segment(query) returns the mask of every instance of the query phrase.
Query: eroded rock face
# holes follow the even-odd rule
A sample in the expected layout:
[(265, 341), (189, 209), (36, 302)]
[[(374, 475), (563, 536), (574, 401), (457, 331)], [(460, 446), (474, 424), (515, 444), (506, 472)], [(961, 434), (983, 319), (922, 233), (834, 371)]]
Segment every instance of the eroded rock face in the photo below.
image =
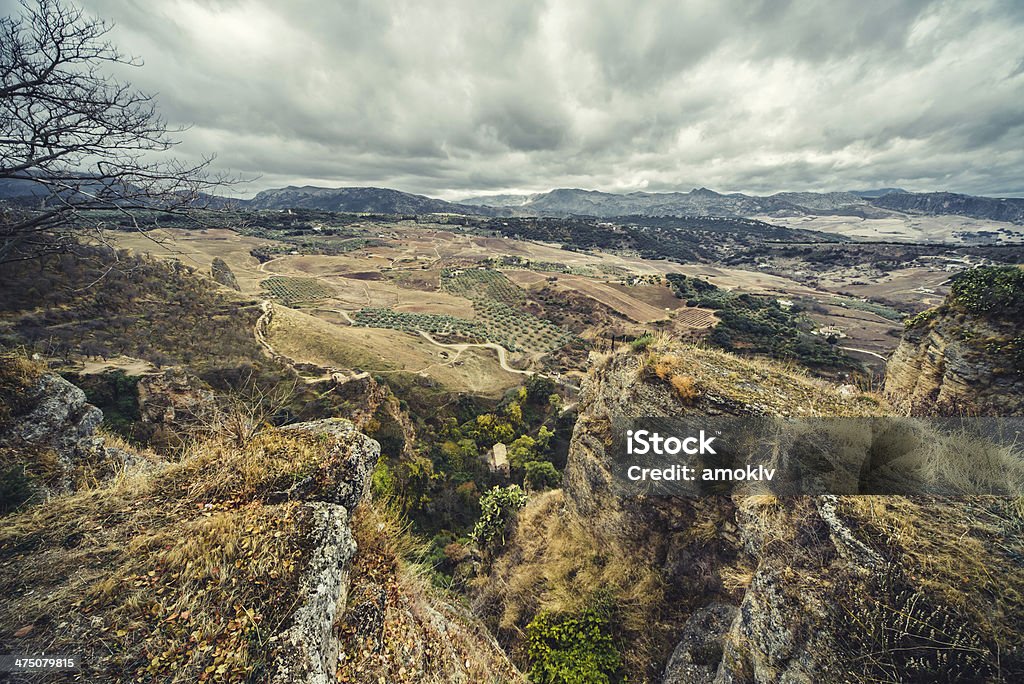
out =
[(182, 368), (171, 368), (158, 375), (145, 376), (137, 383), (140, 420), (136, 429), (138, 438), (158, 448), (178, 447), (182, 442), (183, 436), (196, 427), (211, 422), (216, 408), (216, 394), (206, 383)]
[[(583, 389), (564, 482), (567, 508), (603, 546), (641, 566), (656, 568), (664, 588), (663, 606), (692, 605), (679, 612), (682, 622), (665, 624), (663, 634), (674, 634), (676, 648), (663, 651), (661, 676), (667, 682), (763, 682), (866, 681), (884, 671), (904, 680), (985, 679), (999, 660), (994, 649), (983, 647), (985, 624), (956, 598), (962, 576), (945, 585), (951, 594), (940, 599), (922, 588), (919, 566), (911, 566), (903, 549), (868, 519), (854, 514), (857, 505), (838, 496), (690, 498), (619, 496), (612, 489), (611, 425), (618, 417), (759, 412), (769, 404), (743, 406), (723, 383), (714, 394), (684, 403), (674, 396), (669, 384), (644, 373), (643, 359), (623, 353), (594, 368)], [(908, 515), (928, 521), (935, 513), (970, 522), (981, 508), (971, 502), (902, 502)], [(759, 396), (787, 391), (783, 369), (777, 381), (767, 376), (760, 381)], [(747, 574), (739, 589), (731, 589), (726, 575), (739, 569)], [(954, 634), (955, 647), (939, 646), (927, 634)], [(659, 678), (639, 670), (630, 673), (631, 679), (647, 680)], [(1006, 576), (999, 581), (1015, 587), (1022, 581)], [(713, 368), (704, 368), (704, 378), (720, 372)], [(920, 616), (904, 624), (908, 611)], [(836, 387), (832, 395), (845, 400)], [(869, 663), (863, 654), (874, 653)]]
[(962, 413), (1001, 416), (1021, 415), (1024, 410), (1024, 376), (1013, 367), (1014, 360), (1000, 353), (991, 341), (1006, 339), (1020, 333), (1009, 326), (987, 319), (956, 312), (940, 312), (908, 329), (887, 365), (884, 391), (893, 404), (915, 415), (954, 414)]
[(78, 476), (87, 468), (92, 477), (101, 477), (113, 474), (119, 467), (136, 460), (133, 455), (118, 449), (104, 446), (104, 439), (95, 434), (103, 418), (102, 410), (86, 402), (85, 392), (56, 374), (46, 373), (41, 376), (21, 400), (22, 410), (8, 421), (0, 440), (5, 447), (21, 453), (26, 460), (52, 457), (53, 464), (48, 468), (49, 475), (35, 483), (43, 495), (50, 495), (74, 490)]
[(277, 684), (327, 684), (334, 681), (340, 646), (335, 624), (346, 609), (352, 563), (357, 547), (350, 525), (351, 512), (368, 494), (369, 475), (379, 456), (379, 445), (358, 431), (351, 421), (340, 419), (328, 419), (289, 426), (284, 430), (311, 435), (323, 444), (325, 468), (297, 484), (286, 493), (288, 498), (304, 500), (311, 513), (311, 529), (308, 540), (312, 552), (298, 589), (298, 605), (288, 627), (277, 636), (280, 644), (271, 681)]

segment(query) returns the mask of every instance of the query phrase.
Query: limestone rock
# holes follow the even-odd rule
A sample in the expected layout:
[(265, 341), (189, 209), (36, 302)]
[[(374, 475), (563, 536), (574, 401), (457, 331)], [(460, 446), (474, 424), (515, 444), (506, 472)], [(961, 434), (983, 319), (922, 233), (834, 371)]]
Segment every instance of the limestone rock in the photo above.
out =
[(298, 588), (298, 606), (289, 627), (278, 636), (279, 645), (272, 682), (276, 684), (328, 684), (335, 681), (334, 670), (338, 660), (339, 643), (334, 632), (334, 623), (345, 609), (348, 592), (351, 562), (356, 552), (356, 544), (353, 538), (346, 509), (342, 505), (320, 502), (309, 503), (313, 518), (309, 541), (314, 551)]
[[(1015, 346), (1021, 343), (1020, 322), (973, 315), (945, 305), (921, 317), (909, 326), (887, 365), (884, 392), (893, 404), (914, 415), (974, 415), (1007, 416), (1020, 415), (1024, 409), (1024, 377)], [(999, 351), (1006, 346), (1010, 351)]]
[(672, 654), (663, 677), (663, 684), (712, 684), (723, 655), (723, 646), (724, 638), (739, 613), (735, 606), (719, 603), (714, 603), (695, 612), (686, 623), (679, 642)]
[(240, 287), (233, 272), (224, 260), (219, 257), (215, 257), (212, 262), (211, 269), (211, 275), (214, 280), (220, 284), (237, 291), (240, 291)]
[(288, 426), (283, 430), (311, 434), (322, 440), (325, 453), (324, 481), (318, 481), (312, 475), (304, 480), (297, 482), (287, 494), (287, 498), (308, 500), (313, 499), (338, 504), (351, 511), (369, 492), (370, 476), (380, 454), (379, 444), (363, 435), (352, 422), (344, 419), (325, 419)]

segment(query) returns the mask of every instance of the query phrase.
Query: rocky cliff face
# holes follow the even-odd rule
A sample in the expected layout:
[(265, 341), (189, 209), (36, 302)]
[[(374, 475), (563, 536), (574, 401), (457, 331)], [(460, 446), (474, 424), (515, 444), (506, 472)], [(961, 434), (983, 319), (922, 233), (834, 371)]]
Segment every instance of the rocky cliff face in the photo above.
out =
[(885, 393), (894, 404), (914, 414), (956, 414), (960, 413), (1003, 416), (1020, 415), (1024, 408), (1024, 376), (1010, 366), (1011, 359), (990, 353), (984, 348), (985, 340), (1004, 338), (1005, 332), (983, 319), (943, 314), (909, 328), (886, 366)]
[[(1015, 416), (1024, 413), (1024, 335), (1018, 313), (1010, 307), (993, 306), (987, 311), (972, 310), (970, 298), (963, 303), (954, 292), (942, 306), (924, 313), (909, 321), (903, 338), (887, 364), (884, 391), (891, 402), (900, 409), (915, 415), (958, 414), (998, 416)], [(997, 288), (996, 283), (987, 284), (979, 279), (979, 287)]]
[[(481, 590), (476, 606), (485, 616), (500, 609), (501, 601), (517, 603), (518, 611), (497, 614), (499, 635), (515, 643), (514, 631), (540, 609), (570, 609), (589, 593), (610, 594), (617, 607), (629, 681), (708, 682), (984, 680), (1024, 669), (1021, 650), (1004, 636), (1024, 631), (1024, 604), (1017, 601), (1024, 586), (1014, 532), (1021, 519), (1002, 500), (912, 501), (899, 497), (624, 497), (613, 492), (610, 427), (616, 418), (661, 415), (876, 415), (890, 410), (881, 399), (804, 377), (768, 363), (743, 361), (717, 352), (668, 345), (642, 355), (624, 353), (596, 363), (583, 389), (562, 492), (532, 502), (521, 514), (516, 532), (487, 581), (514, 591)], [(999, 588), (998, 606), (990, 612), (975, 582)], [(988, 534), (1015, 548), (1012, 552), (985, 541)], [(958, 542), (956, 530), (969, 536)]]
[(29, 370), (17, 380), (12, 379), (11, 367), (18, 362), (12, 357), (2, 357), (0, 361), (0, 374), (3, 378), (0, 400), (0, 457), (6, 470), (15, 466), (24, 470), (32, 497), (40, 499), (74, 490), (83, 482), (101, 480), (114, 474), (127, 465), (138, 465), (148, 461), (144, 458), (120, 448), (107, 445), (97, 431), (103, 417), (101, 410), (88, 403), (84, 391), (54, 373)]
[[(375, 512), (367, 494), (381, 448), (347, 419), (327, 419), (259, 431), (244, 443), (215, 434), (195, 435), (176, 461), (155, 466), (129, 448), (111, 449), (94, 433), (103, 416), (77, 387), (28, 363), (0, 368), (0, 455), (12, 463), (37, 453), (52, 455), (48, 496), (0, 518), (0, 564), (7, 569), (0, 580), (0, 650), (31, 652), (59, 650), (83, 655), (82, 676), (93, 682), (182, 681), (264, 681), (279, 684), (326, 684), (339, 680), (376, 682), (384, 671), (395, 681), (516, 681), (522, 679), (494, 641), (467, 611), (449, 603), (403, 568), (395, 551), (384, 548), (404, 533), (393, 519)], [(149, 397), (169, 399), (159, 404), (143, 402), (158, 420), (174, 423), (179, 412), (194, 413), (194, 385), (174, 373), (150, 378)], [(356, 412), (363, 424), (399, 407), (392, 396), (375, 385), (352, 389), (369, 415)], [(116, 458), (121, 478), (90, 477), (77, 492), (79, 470)]]

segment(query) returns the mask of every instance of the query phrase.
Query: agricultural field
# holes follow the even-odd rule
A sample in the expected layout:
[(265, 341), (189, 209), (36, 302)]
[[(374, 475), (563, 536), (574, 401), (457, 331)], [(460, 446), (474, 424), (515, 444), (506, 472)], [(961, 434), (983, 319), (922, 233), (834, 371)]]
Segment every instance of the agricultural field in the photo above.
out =
[(449, 293), (465, 297), (472, 300), (481, 299), (487, 299), (510, 305), (520, 304), (525, 298), (522, 289), (509, 280), (503, 273), (492, 269), (479, 267), (463, 269), (445, 269), (441, 275), (441, 285)]
[[(651, 259), (604, 249), (564, 249), (561, 243), (524, 240), (476, 232), (466, 226), (418, 220), (369, 220), (361, 217), (324, 236), (330, 244), (303, 245), (300, 234), (286, 240), (239, 233), (224, 227), (195, 230), (168, 228), (144, 233), (115, 231), (108, 235), (113, 244), (174, 259), (208, 274), (213, 258), (223, 258), (235, 275), (244, 296), (276, 300), (282, 306), (301, 307), (326, 326), (315, 334), (323, 348), (329, 335), (368, 353), (377, 353), (372, 344), (431, 347), (418, 331), (437, 336), (437, 343), (491, 342), (514, 354), (514, 366), (527, 369), (556, 368), (565, 373), (585, 362), (586, 350), (613, 337), (629, 337), (656, 330), (687, 339), (705, 337), (720, 321), (708, 308), (689, 306), (664, 284), (667, 273), (697, 276), (731, 292), (764, 295), (796, 302), (819, 327), (836, 326), (843, 334), (839, 346), (878, 366), (896, 345), (904, 317), (942, 300), (956, 263), (945, 255), (891, 260), (893, 250), (879, 250), (877, 259), (891, 259), (883, 269), (871, 258), (850, 258), (835, 247), (820, 248), (818, 261), (802, 257), (814, 245), (777, 246), (757, 255), (758, 263), (690, 262)], [(453, 367), (425, 362), (419, 369), (438, 381), (443, 374), (460, 391), (474, 384), (467, 373), (453, 372)], [(393, 364), (362, 360), (360, 367), (384, 369)], [(341, 347), (334, 347), (330, 357), (344, 359)], [(923, 247), (899, 248), (916, 255)], [(487, 360), (494, 351), (475, 349)], [(462, 354), (459, 364), (472, 357)]]
[(512, 352), (542, 353), (551, 351), (569, 343), (573, 337), (571, 333), (550, 322), (517, 308), (526, 302), (526, 293), (502, 273), (488, 268), (477, 267), (462, 269), (454, 268), (443, 271), (441, 275), (441, 285), (447, 292), (471, 299), (477, 318), (484, 327), (488, 341), (496, 342)]
[(320, 301), (331, 297), (334, 293), (333, 289), (319, 279), (311, 278), (273, 276), (262, 281), (259, 285), (275, 300), (289, 306)]
[(446, 315), (409, 313), (383, 308), (368, 308), (359, 310), (353, 317), (356, 324), (365, 327), (394, 329), (412, 332), (423, 331), (436, 334), (455, 335), (466, 338), (486, 339), (487, 335), (487, 328), (480, 323)]
[(417, 334), (397, 330), (359, 327), (342, 324), (333, 324), (305, 312), (284, 307), (275, 307), (275, 314), (267, 332), (268, 340), (275, 350), (297, 363), (313, 364), (326, 368), (366, 371), (387, 377), (397, 374), (407, 374), (428, 377), (454, 393), (467, 392), (484, 397), (499, 397), (508, 389), (522, 383), (522, 376), (503, 370), (494, 350), (473, 348), (455, 352), (432, 343)]
[(712, 327), (718, 322), (712, 310), (698, 307), (683, 307), (677, 311), (673, 319), (677, 325), (693, 329), (702, 329)]
[[(593, 279), (567, 274), (558, 275), (555, 281), (549, 281), (546, 275), (529, 271), (510, 271), (507, 276), (516, 283), (528, 287), (546, 284), (558, 290), (572, 290), (577, 291), (609, 307), (625, 317), (638, 323), (646, 323), (670, 318), (671, 312), (662, 307), (654, 306), (633, 295), (633, 293)], [(668, 295), (665, 301), (670, 301), (676, 308), (681, 304), (663, 287), (659, 287)], [(645, 286), (653, 288), (658, 286)]]

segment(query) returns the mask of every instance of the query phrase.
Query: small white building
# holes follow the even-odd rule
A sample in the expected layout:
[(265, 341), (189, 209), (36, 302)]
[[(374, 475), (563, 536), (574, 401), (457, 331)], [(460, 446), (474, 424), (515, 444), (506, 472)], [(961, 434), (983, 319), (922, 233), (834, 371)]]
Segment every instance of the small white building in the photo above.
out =
[(508, 459), (507, 445), (499, 442), (494, 445), (490, 451), (485, 456), (487, 465), (492, 472), (499, 473), (506, 477), (510, 475), (510, 467)]

